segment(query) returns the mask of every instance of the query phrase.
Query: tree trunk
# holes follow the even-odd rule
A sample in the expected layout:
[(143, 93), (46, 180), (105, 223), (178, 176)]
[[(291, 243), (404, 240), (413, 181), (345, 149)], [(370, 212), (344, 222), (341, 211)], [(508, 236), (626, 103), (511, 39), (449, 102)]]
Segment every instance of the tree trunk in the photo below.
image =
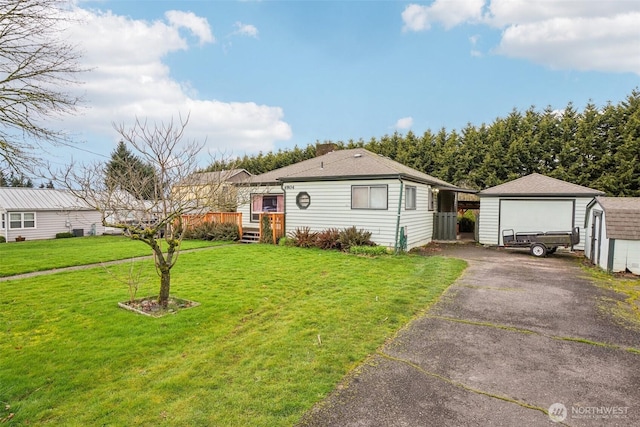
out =
[(161, 283), (160, 290), (158, 298), (158, 302), (161, 306), (165, 308), (167, 307), (170, 291), (170, 279), (171, 281), (170, 273), (170, 269), (161, 268), (161, 277), (160, 279)]

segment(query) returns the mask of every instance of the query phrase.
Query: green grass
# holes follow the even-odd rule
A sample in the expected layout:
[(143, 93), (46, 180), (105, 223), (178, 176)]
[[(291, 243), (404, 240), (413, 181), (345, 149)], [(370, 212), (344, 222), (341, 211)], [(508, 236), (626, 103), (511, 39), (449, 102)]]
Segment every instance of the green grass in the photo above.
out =
[[(362, 362), (414, 316), (430, 305), (465, 267), (464, 261), (448, 258), (411, 256), (367, 258), (333, 252), (266, 245), (230, 245), (213, 250), (183, 253), (173, 273), (172, 294), (199, 302), (201, 306), (158, 319), (137, 315), (118, 308), (115, 302), (127, 299), (127, 289), (100, 268), (4, 282), (0, 308), (0, 419), (14, 413), (9, 425), (29, 425), (262, 426), (290, 426), (333, 389), (345, 374)], [(148, 260), (142, 294), (156, 293), (157, 279)], [(112, 267), (124, 275), (127, 265)]]
[(584, 268), (599, 287), (611, 290), (624, 296), (624, 300), (610, 299), (602, 299), (600, 306), (601, 310), (613, 314), (622, 325), (640, 331), (640, 279), (636, 276), (617, 274), (610, 274), (596, 267), (590, 265)]
[[(97, 263), (140, 256), (151, 255), (150, 247), (139, 241), (135, 241), (122, 236), (94, 236), (65, 239), (41, 240), (28, 241), (17, 243), (13, 242), (0, 245), (0, 277), (78, 265)], [(183, 241), (181, 249), (189, 249), (212, 246), (218, 244), (214, 242), (193, 240), (194, 241)]]

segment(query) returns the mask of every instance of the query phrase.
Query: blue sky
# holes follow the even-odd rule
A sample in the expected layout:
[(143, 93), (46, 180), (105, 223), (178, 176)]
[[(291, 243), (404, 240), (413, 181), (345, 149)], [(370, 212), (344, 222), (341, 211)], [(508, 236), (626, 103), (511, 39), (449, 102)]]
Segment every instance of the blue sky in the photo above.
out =
[(77, 1), (71, 11), (77, 19), (66, 35), (84, 51), (83, 65), (93, 69), (81, 77), (85, 103), (79, 114), (60, 123), (78, 142), (76, 147), (52, 149), (53, 162), (63, 164), (73, 159), (102, 160), (111, 153), (119, 139), (111, 123), (131, 124), (136, 116), (162, 122), (189, 113), (188, 137), (203, 142), (210, 153), (237, 156), (329, 140), (369, 139), (398, 131), (402, 133), (460, 129), (468, 123), (479, 125), (507, 115), (513, 108), (524, 112), (528, 107), (562, 109), (571, 101), (580, 110), (590, 99), (598, 106), (622, 101), (640, 82), (640, 1), (455, 0), (449, 1), (166, 1)]

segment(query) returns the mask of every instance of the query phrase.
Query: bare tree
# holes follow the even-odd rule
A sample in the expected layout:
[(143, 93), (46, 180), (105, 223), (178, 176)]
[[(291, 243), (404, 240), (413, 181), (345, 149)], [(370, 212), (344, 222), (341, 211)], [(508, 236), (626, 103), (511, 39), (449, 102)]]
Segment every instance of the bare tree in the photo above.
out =
[[(188, 118), (177, 123), (172, 120), (167, 123), (151, 123), (137, 119), (131, 128), (113, 124), (121, 139), (136, 151), (131, 164), (121, 164), (119, 168), (108, 173), (108, 163), (96, 163), (89, 165), (71, 165), (61, 174), (54, 174), (59, 184), (102, 213), (103, 225), (120, 229), (132, 239), (142, 241), (151, 248), (160, 282), (158, 302), (165, 307), (169, 298), (171, 282), (171, 270), (177, 261), (184, 232), (183, 215), (193, 213), (203, 213), (211, 210), (212, 195), (226, 187), (225, 174), (209, 175), (209, 180), (191, 190), (183, 184), (192, 180), (198, 166), (197, 157), (204, 145), (193, 142), (183, 141), (185, 129), (188, 123)], [(141, 160), (154, 170), (152, 174), (138, 166), (135, 162)], [(155, 188), (150, 197), (148, 189), (151, 184)], [(110, 179), (105, 179), (109, 173)]]
[(78, 64), (80, 57), (74, 46), (64, 41), (59, 32), (71, 21), (60, 9), (65, 2), (58, 0), (0, 0), (0, 159), (15, 169), (19, 166), (28, 166), (36, 157), (33, 150), (42, 147), (42, 143), (60, 144), (71, 142), (63, 132), (48, 127), (47, 119), (56, 118), (75, 111), (80, 99), (65, 90), (70, 86), (77, 83), (74, 76), (83, 71)]

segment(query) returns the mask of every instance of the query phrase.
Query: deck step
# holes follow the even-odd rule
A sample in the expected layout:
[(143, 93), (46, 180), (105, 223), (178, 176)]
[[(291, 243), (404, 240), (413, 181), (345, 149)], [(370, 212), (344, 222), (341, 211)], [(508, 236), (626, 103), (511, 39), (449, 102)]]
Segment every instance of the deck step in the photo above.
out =
[(259, 243), (259, 237), (260, 235), (259, 231), (244, 231), (242, 237), (240, 241), (242, 243)]

